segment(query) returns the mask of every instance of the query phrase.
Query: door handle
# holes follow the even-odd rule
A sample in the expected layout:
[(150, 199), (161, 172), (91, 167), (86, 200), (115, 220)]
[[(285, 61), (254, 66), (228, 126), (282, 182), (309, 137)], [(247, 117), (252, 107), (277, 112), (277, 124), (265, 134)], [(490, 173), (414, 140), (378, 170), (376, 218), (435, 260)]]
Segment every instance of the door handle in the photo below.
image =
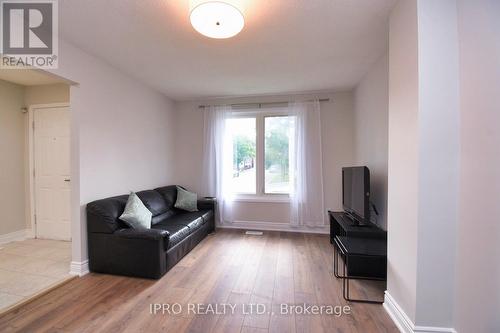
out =
[(65, 182), (70, 182), (70, 179), (64, 179)]

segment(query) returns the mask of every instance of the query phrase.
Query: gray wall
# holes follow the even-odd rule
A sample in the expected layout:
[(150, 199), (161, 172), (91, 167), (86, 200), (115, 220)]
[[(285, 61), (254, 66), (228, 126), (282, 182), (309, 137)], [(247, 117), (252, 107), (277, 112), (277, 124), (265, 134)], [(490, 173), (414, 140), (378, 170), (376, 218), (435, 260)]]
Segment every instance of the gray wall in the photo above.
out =
[(25, 189), (26, 185), (25, 176), (25, 115), (20, 111), (24, 104), (24, 87), (0, 80), (0, 212), (2, 212), (2, 216), (0, 224), (0, 235), (2, 235), (26, 229)]
[[(14, 231), (29, 229), (30, 225), (29, 216), (30, 212), (29, 187), (29, 148), (27, 140), (28, 114), (20, 112), (21, 107), (27, 107), (34, 104), (69, 103), (69, 86), (65, 84), (57, 84), (26, 86), (18, 85), (4, 81), (0, 81), (0, 106), (1, 120), (0, 124), (1, 168), (2, 172), (0, 176), (1, 180), (0, 194), (2, 207), (0, 207), (6, 216), (0, 227), (0, 235), (4, 235)], [(23, 172), (22, 178), (19, 172)]]
[(66, 84), (48, 84), (50, 85), (45, 85), (25, 86), (25, 92), (24, 101), (26, 106), (37, 104), (62, 103), (69, 103), (70, 99), (70, 87)]

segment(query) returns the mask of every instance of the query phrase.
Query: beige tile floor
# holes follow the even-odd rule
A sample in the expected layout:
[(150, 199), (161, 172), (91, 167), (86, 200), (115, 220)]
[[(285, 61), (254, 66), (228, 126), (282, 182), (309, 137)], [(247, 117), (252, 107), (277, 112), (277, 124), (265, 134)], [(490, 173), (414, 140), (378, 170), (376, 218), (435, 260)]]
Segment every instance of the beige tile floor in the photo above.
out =
[(35, 294), (69, 277), (69, 270), (71, 258), (71, 243), (63, 241), (32, 239), (14, 242), (6, 244), (0, 245), (0, 311), (9, 307), (18, 302), (22, 301)]

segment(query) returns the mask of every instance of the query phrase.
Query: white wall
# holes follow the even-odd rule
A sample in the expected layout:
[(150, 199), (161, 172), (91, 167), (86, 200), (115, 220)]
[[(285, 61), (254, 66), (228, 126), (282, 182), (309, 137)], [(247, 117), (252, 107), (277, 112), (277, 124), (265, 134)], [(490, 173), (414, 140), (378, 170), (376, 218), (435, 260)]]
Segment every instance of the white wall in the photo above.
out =
[(453, 325), (456, 231), (458, 218), (459, 144), (459, 98), (457, 8), (455, 0), (418, 0), (400, 2), (391, 15), (390, 40), (389, 177), (388, 231), (389, 251), (388, 294), (394, 299), (416, 327), (433, 327), (437, 329), (450, 329)]
[(495, 0), (458, 0), (458, 27), (460, 39), (461, 141), (460, 200), (456, 274), (457, 278), (455, 306), (455, 327), (459, 333), (474, 332), (482, 333), (491, 332), (500, 332), (500, 203), (500, 127), (500, 2)]
[(24, 172), (25, 168), (25, 117), (21, 110), (24, 105), (24, 87), (0, 80), (0, 211), (2, 215), (0, 223), (0, 235), (4, 235), (10, 233), (26, 229), (25, 198), (25, 176)]
[(419, 152), (418, 199), (417, 291), (415, 324), (425, 326), (450, 328), (453, 324), (453, 305), (456, 234), (458, 215), (459, 151), (459, 93), (457, 11), (456, 0), (418, 0), (418, 38), (419, 96), (418, 127)]
[(387, 226), (388, 234), (388, 256), (387, 289), (390, 294), (399, 304), (411, 320), (415, 320), (415, 312), (417, 261), (418, 184), (418, 74), (417, 21), (417, 6), (414, 0), (408, 1), (404, 0), (398, 3), (391, 14), (390, 19), (389, 48), (389, 95), (388, 194)]
[[(330, 102), (321, 102), (322, 135), (323, 155), (323, 170), (325, 209), (341, 210), (342, 206), (341, 195), (341, 167), (352, 165), (354, 156), (353, 149), (353, 97), (351, 92), (344, 93), (322, 94), (322, 98), (330, 97)], [(198, 192), (201, 191), (203, 136), (203, 112), (197, 106), (201, 104), (219, 104), (267, 102), (285, 101), (296, 98), (308, 99), (315, 97), (311, 95), (300, 95), (298, 96), (272, 96), (252, 97), (178, 103), (176, 107), (176, 167), (175, 178), (178, 183)], [(237, 203), (234, 215), (235, 221), (266, 222), (289, 224), (288, 204), (280, 203)]]
[(173, 183), (173, 166), (176, 160), (173, 154), (174, 132), (174, 121), (173, 104), (168, 98), (126, 75), (98, 59), (64, 41), (60, 41), (59, 69), (52, 72), (58, 75), (76, 82), (80, 85), (71, 88), (72, 163), (72, 215), (73, 261), (82, 262), (87, 259), (87, 247), (85, 205), (90, 201), (133, 191), (152, 188)]
[[(379, 214), (376, 218), (376, 223), (384, 229), (387, 229), (387, 190), (388, 146), (388, 79), (389, 67), (388, 54), (384, 54), (372, 67), (356, 87), (354, 91), (354, 138), (355, 164), (360, 165), (366, 165), (370, 169), (371, 191), (371, 199), (377, 208)], [(372, 221), (374, 216), (372, 212)]]
[(352, 92), (347, 93), (337, 93), (332, 95), (330, 103), (323, 103), (321, 115), (322, 126), (323, 164), (323, 177), (325, 196), (325, 209), (337, 211), (342, 211), (342, 167), (354, 165), (354, 120), (353, 113), (354, 105)]

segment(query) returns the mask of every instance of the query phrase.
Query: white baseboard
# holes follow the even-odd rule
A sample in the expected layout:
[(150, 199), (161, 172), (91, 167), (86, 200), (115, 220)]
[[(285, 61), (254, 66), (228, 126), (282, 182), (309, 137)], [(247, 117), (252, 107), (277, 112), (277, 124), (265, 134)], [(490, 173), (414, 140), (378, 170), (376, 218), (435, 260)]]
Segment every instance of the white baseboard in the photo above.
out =
[(2, 235), (0, 235), (0, 245), (3, 244), (9, 243), (15, 241), (20, 241), (24, 240), (28, 238), (33, 238), (31, 229), (24, 229), (22, 230), (21, 230)]
[(287, 223), (266, 222), (260, 221), (234, 221), (236, 222), (221, 224), (217, 225), (218, 228), (237, 229), (268, 231), (281, 231), (303, 233), (329, 234), (329, 226), (315, 227), (310, 227), (304, 226), (294, 227)]
[(89, 262), (90, 261), (86, 260), (82, 262), (80, 262), (72, 261), (70, 265), (70, 274), (73, 275), (80, 276), (80, 277), (85, 275), (89, 273)]
[(404, 311), (390, 294), (385, 290), (385, 294), (383, 306), (386, 311), (389, 315), (399, 330), (403, 333), (434, 333), (438, 332), (443, 333), (457, 333), (454, 328), (435, 327), (425, 326), (416, 326)]
[(25, 230), (26, 232), (26, 238), (30, 239), (32, 238), (36, 238), (35, 231), (34, 229), (30, 228)]

